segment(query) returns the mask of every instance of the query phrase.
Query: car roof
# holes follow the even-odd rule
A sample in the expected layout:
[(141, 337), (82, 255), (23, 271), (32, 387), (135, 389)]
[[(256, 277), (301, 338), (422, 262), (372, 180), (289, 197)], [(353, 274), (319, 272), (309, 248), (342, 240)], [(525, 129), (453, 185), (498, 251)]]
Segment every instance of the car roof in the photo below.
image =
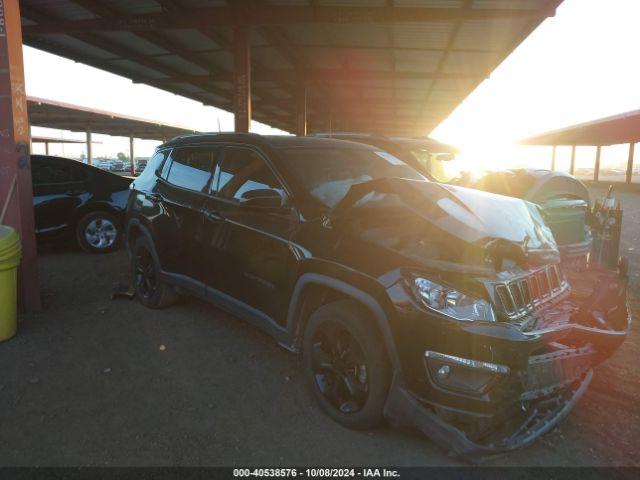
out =
[(372, 149), (373, 147), (357, 142), (331, 138), (305, 137), (281, 135), (262, 135), (251, 133), (223, 133), (210, 133), (192, 134), (176, 137), (160, 146), (159, 148), (176, 146), (188, 144), (209, 143), (239, 142), (258, 146), (267, 145), (273, 148), (345, 148)]

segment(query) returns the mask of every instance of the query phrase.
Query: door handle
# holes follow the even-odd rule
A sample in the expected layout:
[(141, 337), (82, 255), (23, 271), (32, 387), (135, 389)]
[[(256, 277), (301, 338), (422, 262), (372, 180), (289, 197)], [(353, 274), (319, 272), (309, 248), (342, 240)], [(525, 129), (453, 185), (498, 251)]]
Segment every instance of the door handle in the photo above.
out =
[(147, 196), (147, 198), (155, 202), (157, 202), (161, 201), (161, 195), (160, 195), (156, 193), (148, 193)]

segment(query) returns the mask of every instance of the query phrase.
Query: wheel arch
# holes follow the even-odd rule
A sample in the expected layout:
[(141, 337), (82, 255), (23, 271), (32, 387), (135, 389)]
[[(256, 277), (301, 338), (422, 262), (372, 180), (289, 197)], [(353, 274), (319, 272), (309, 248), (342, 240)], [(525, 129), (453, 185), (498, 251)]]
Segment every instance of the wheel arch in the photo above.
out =
[(73, 215), (73, 222), (74, 228), (76, 228), (81, 219), (87, 215), (96, 212), (105, 212), (114, 215), (119, 221), (120, 226), (123, 227), (123, 211), (116, 208), (107, 202), (96, 201), (98, 202), (91, 202), (85, 203), (77, 208)]
[(356, 302), (366, 309), (371, 315), (384, 340), (386, 350), (395, 373), (400, 371), (400, 362), (389, 322), (389, 316), (381, 304), (372, 293), (365, 291), (337, 278), (318, 273), (310, 272), (301, 275), (298, 279), (294, 288), (287, 316), (287, 329), (291, 336), (293, 350), (299, 350), (308, 319), (312, 312), (321, 306), (339, 299), (350, 299)]

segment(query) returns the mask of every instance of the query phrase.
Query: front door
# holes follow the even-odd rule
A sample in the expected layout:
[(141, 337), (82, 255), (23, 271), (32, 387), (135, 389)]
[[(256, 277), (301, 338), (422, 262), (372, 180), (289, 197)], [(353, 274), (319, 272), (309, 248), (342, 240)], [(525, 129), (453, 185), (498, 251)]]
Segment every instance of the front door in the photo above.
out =
[(264, 313), (283, 326), (290, 293), (295, 256), (289, 246), (289, 239), (298, 222), (295, 210), (291, 207), (263, 204), (255, 198), (280, 195), (283, 205), (287, 204), (288, 195), (283, 185), (262, 155), (251, 147), (229, 146), (223, 148), (212, 183), (212, 196), (204, 207), (206, 238), (206, 281), (211, 288), (221, 291)]

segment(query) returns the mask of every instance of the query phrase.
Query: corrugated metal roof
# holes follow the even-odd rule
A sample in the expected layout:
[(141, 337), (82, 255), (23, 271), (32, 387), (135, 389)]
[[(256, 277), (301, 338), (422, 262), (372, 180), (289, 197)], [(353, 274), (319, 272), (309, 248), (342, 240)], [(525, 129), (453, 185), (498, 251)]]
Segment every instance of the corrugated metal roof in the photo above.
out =
[(547, 16), (553, 15), (561, 0), (263, 0), (21, 0), (24, 40), (26, 44), (212, 105), (232, 111), (233, 24), (244, 23), (252, 25), (253, 118), (291, 132), (295, 130), (295, 85), (304, 78), (308, 86), (308, 128), (310, 132), (330, 129), (368, 131), (397, 135), (427, 135)]

